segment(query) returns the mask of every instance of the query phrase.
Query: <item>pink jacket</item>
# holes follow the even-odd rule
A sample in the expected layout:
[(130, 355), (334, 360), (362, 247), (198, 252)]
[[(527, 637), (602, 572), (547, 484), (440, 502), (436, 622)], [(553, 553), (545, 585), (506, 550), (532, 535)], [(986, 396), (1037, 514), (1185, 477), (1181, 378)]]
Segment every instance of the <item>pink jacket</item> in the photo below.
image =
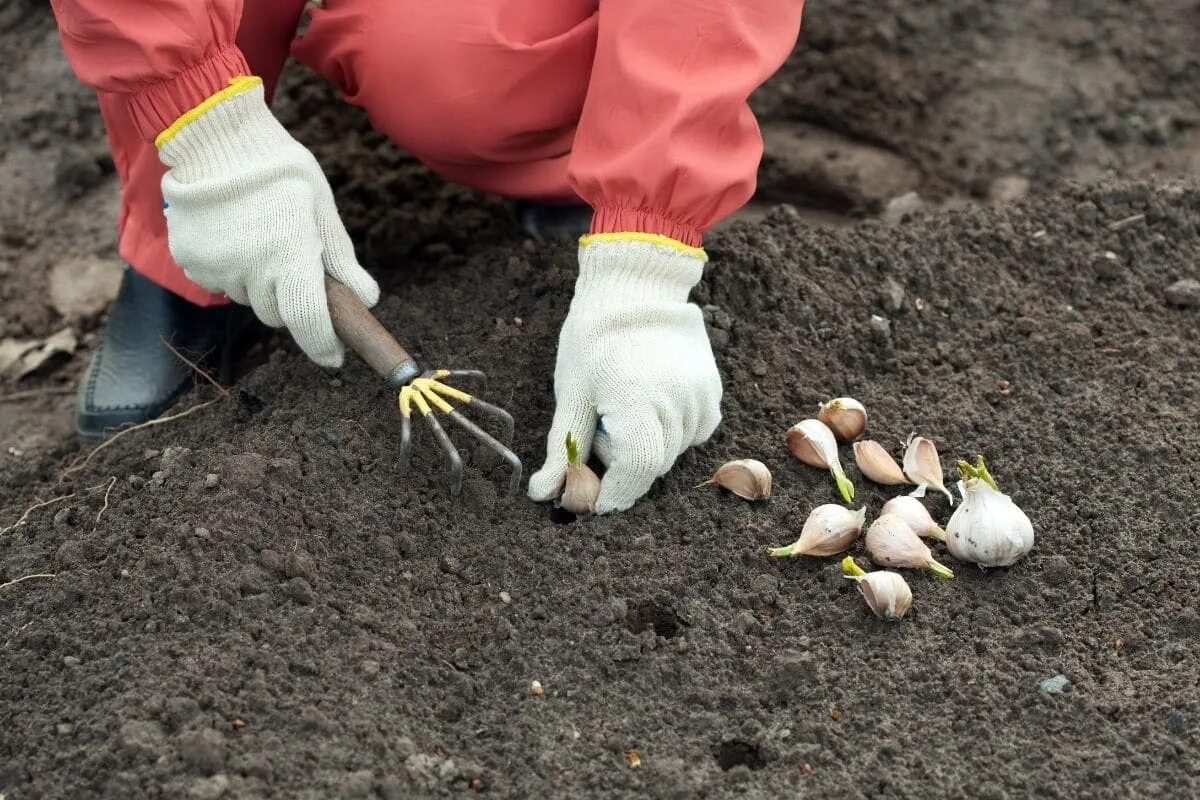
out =
[[(596, 210), (595, 232), (638, 231), (662, 234), (698, 247), (704, 230), (739, 207), (752, 195), (763, 143), (746, 97), (785, 61), (798, 35), (803, 0), (599, 0), (595, 55), (586, 98), (571, 151), (568, 176), (573, 190)], [(80, 79), (101, 92), (127, 94), (130, 113), (140, 135), (149, 141), (183, 114), (226, 85), (231, 77), (252, 73), (235, 41), (244, 4), (239, 0), (52, 0), (66, 54)]]

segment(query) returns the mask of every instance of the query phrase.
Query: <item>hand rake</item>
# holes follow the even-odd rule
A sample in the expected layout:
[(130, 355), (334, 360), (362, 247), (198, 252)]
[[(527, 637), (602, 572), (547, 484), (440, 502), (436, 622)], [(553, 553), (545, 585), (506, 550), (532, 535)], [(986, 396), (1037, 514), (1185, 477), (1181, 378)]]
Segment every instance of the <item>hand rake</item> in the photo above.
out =
[(452, 403), (473, 409), (500, 422), (502, 430), (500, 439), (511, 440), (515, 423), (509, 413), (445, 382), (459, 380), (486, 381), (485, 373), (475, 370), (432, 370), (423, 372), (416, 362), (348, 288), (326, 275), (325, 285), (332, 322), (338, 336), (398, 392), (397, 401), (401, 416), (400, 475), (406, 474), (410, 462), (413, 412), (420, 414), (434, 435), (449, 461), (451, 476), (450, 494), (456, 497), (461, 491), (463, 467), (461, 457), (437, 417), (438, 413), (444, 414), (489, 448), (498, 453), (511, 469), (510, 494), (518, 492), (522, 474), (522, 463), (511, 450), (456, 409)]

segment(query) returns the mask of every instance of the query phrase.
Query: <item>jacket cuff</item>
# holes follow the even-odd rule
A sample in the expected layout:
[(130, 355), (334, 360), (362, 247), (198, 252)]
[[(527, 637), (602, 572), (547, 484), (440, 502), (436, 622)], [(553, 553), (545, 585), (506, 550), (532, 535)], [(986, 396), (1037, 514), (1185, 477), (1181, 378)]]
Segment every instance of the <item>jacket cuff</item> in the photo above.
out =
[(649, 209), (614, 206), (597, 206), (594, 211), (590, 234), (605, 234), (635, 231), (660, 235), (680, 242), (691, 247), (698, 248), (702, 245), (702, 235), (698, 228)]
[(152, 141), (188, 111), (198, 106), (211, 96), (227, 87), (232, 78), (252, 74), (244, 56), (236, 45), (229, 45), (217, 51), (213, 55), (166, 80), (149, 85), (130, 97), (129, 106), (130, 115), (140, 136), (147, 141)]

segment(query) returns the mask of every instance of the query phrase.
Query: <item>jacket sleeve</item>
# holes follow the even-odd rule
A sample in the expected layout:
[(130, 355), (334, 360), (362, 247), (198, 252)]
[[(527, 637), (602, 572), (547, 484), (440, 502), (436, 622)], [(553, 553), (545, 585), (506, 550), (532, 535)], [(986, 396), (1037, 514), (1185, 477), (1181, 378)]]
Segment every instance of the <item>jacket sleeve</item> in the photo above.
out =
[(569, 165), (569, 176), (574, 190), (594, 208), (592, 233), (642, 232), (662, 235), (699, 247), (703, 231), (745, 203), (753, 193), (762, 152), (761, 133), (747, 102), (749, 94), (778, 69), (790, 54), (799, 32), (803, 0), (603, 0), (599, 4), (598, 35), (593, 70)]
[(51, 0), (65, 54), (80, 80), (99, 91), (127, 95), (129, 111), (141, 137), (151, 140), (186, 112), (228, 85), (230, 78), (251, 73), (244, 57), (234, 42), (244, 6), (242, 0)]

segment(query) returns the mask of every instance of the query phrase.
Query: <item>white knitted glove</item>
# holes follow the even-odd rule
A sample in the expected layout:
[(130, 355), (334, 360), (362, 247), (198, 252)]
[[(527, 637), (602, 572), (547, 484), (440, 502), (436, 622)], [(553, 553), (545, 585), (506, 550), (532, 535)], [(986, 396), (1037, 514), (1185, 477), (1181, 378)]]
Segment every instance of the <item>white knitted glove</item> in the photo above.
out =
[[(667, 472), (686, 448), (707, 441), (719, 423), (722, 386), (698, 306), (688, 302), (688, 294), (701, 278), (704, 261), (702, 252), (661, 237), (632, 238), (627, 234), (586, 238), (579, 251), (580, 271), (573, 299), (560, 336), (555, 375), (556, 412), (548, 438), (546, 463), (529, 482), (529, 496), (536, 501), (552, 500), (561, 492), (567, 464), (565, 437), (569, 431), (579, 445), (581, 457), (586, 459), (595, 440), (597, 454), (607, 465), (596, 507), (597, 514), (628, 509), (649, 490), (654, 480)], [(596, 435), (598, 418), (605, 429)]]
[(189, 279), (212, 291), (222, 292), (238, 303), (249, 304), (265, 325), (287, 328), (309, 357), (324, 367), (341, 365), (345, 351), (332, 326), (323, 282), (326, 272), (351, 289), (366, 306), (373, 306), (379, 299), (378, 284), (357, 262), (352, 244), (339, 217), (330, 187), (312, 153), (290, 136), (267, 107), (260, 81), (238, 94), (226, 89), (223, 97), (189, 121), (186, 116), (159, 137), (160, 158), (169, 168), (162, 181), (170, 251)]

